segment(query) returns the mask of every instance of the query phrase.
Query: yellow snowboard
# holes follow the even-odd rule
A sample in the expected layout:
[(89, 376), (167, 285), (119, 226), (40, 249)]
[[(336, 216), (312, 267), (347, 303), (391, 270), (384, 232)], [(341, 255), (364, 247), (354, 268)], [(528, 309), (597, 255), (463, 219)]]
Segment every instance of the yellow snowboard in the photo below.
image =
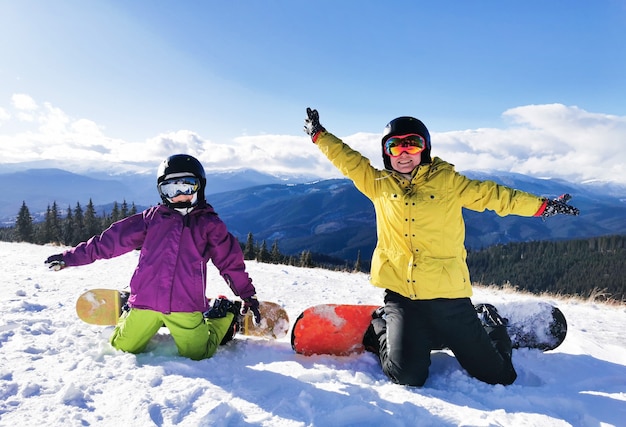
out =
[[(80, 319), (89, 324), (107, 326), (116, 324), (129, 297), (129, 292), (112, 289), (93, 289), (81, 294), (76, 303), (76, 311)], [(269, 339), (280, 339), (287, 335), (289, 328), (289, 318), (287, 312), (277, 303), (266, 301), (260, 301), (261, 321), (259, 325), (254, 325), (252, 313), (248, 312), (245, 316), (241, 316), (237, 333), (239, 335), (259, 337)]]

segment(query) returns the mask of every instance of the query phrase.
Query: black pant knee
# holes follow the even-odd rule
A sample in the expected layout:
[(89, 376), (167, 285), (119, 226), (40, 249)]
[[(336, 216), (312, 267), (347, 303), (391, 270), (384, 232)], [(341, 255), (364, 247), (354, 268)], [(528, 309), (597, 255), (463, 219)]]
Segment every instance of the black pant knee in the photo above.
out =
[(429, 375), (429, 367), (430, 363), (424, 364), (416, 363), (413, 361), (401, 361), (399, 362), (388, 359), (383, 367), (384, 373), (395, 383), (409, 386), (420, 387), (424, 385)]

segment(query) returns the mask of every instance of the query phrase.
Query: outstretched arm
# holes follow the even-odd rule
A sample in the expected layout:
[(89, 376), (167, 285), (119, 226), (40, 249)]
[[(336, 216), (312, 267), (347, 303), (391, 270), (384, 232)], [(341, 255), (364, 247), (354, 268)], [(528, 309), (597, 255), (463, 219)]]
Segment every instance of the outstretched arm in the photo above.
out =
[(320, 150), (344, 176), (352, 180), (355, 185), (362, 193), (371, 198), (375, 193), (377, 180), (380, 176), (381, 172), (372, 166), (369, 160), (358, 152), (354, 150), (338, 138), (327, 131), (319, 122), (319, 115), (316, 109), (307, 108), (307, 119), (305, 119), (304, 131), (308, 134)]

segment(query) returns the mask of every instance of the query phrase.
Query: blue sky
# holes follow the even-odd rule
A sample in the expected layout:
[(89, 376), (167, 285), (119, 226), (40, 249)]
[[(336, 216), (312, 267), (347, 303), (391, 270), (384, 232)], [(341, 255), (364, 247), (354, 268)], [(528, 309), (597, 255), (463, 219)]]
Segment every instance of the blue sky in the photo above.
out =
[[(626, 158), (612, 147), (622, 144), (626, 131), (626, 6), (625, 0), (570, 1), (326, 1), (79, 1), (1, 0), (0, 5), (0, 36), (3, 41), (0, 59), (0, 139), (3, 162), (106, 158), (113, 163), (152, 162), (175, 149), (198, 155), (210, 167), (245, 167), (252, 164), (274, 170), (333, 174), (326, 160), (303, 142), (302, 125), (306, 106), (317, 107), (324, 125), (380, 164), (378, 141), (385, 123), (401, 114), (420, 117), (433, 133), (433, 153), (463, 168), (496, 168), (573, 179), (608, 179), (626, 167)], [(596, 150), (592, 166), (579, 160), (591, 146)]]

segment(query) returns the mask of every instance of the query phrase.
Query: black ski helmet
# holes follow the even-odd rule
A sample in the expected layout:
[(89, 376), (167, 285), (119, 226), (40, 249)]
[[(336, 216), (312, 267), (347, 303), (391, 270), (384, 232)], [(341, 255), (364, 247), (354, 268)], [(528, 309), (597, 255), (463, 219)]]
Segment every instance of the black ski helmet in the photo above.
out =
[[(197, 193), (197, 202), (205, 201), (205, 197), (206, 177), (204, 169), (202, 165), (197, 159), (190, 155), (184, 154), (178, 154), (170, 156), (159, 165), (157, 173), (157, 189), (161, 182), (175, 174), (178, 176), (193, 176), (199, 179), (200, 183), (200, 187)], [(172, 203), (159, 191), (161, 198), (165, 204), (171, 207), (178, 208), (190, 207), (190, 203)]]
[(392, 170), (390, 158), (385, 152), (384, 147), (386, 141), (393, 136), (398, 136), (410, 134), (417, 134), (423, 137), (426, 142), (426, 148), (422, 151), (421, 164), (427, 163), (431, 163), (431, 155), (430, 157), (431, 145), (430, 134), (423, 122), (415, 118), (407, 116), (403, 116), (394, 119), (387, 124), (383, 132), (382, 142), (381, 145), (385, 169)]

